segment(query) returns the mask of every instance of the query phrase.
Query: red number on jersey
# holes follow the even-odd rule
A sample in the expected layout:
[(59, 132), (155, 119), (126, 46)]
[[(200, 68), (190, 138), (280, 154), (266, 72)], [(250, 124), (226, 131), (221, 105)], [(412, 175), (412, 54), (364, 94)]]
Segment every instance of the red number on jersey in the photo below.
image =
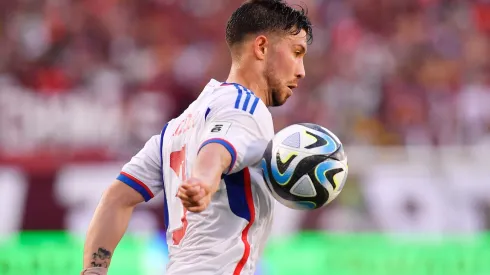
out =
[[(186, 181), (185, 156), (185, 144), (180, 151), (175, 151), (170, 154), (170, 166), (172, 169), (182, 181)], [(184, 213), (181, 220), (182, 222), (182, 227), (176, 230), (172, 233), (172, 237), (174, 245), (178, 245), (183, 238), (184, 237), (187, 226), (186, 213), (187, 211), (184, 207)]]
[(182, 181), (186, 181), (185, 161), (185, 156), (186, 152), (185, 147), (182, 147), (180, 151), (175, 151), (170, 154), (170, 166), (172, 169)]

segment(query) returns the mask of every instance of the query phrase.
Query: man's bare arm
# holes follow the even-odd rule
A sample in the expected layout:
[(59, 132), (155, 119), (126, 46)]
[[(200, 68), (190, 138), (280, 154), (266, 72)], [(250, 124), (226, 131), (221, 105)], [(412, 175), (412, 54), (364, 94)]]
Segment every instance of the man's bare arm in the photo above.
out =
[(95, 212), (89, 227), (84, 248), (83, 269), (92, 268), (92, 273), (86, 272), (86, 274), (104, 274), (99, 272), (109, 267), (114, 250), (124, 234), (126, 230), (134, 208), (137, 204), (145, 200), (137, 191), (118, 180), (116, 180), (104, 193)]

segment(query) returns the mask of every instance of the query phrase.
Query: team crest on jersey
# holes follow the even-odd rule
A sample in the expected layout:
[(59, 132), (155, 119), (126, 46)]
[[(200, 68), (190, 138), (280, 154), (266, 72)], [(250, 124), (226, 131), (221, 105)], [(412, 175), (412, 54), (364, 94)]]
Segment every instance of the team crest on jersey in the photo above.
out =
[(211, 134), (226, 134), (228, 131), (231, 125), (231, 123), (229, 122), (216, 122), (211, 124), (210, 129)]

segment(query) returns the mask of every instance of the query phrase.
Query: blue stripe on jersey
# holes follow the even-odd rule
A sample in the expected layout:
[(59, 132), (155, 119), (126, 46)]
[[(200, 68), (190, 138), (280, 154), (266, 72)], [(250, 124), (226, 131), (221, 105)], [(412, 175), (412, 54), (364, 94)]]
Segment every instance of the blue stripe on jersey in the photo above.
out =
[(236, 160), (237, 153), (236, 150), (232, 144), (225, 140), (220, 138), (211, 138), (213, 139), (209, 139), (203, 142), (199, 148), (198, 152), (206, 145), (212, 143), (218, 143), (222, 145), (227, 149), (230, 154), (232, 159), (231, 160), (230, 166), (228, 170), (229, 173), (233, 168), (235, 164)]
[(238, 93), (235, 103), (235, 109), (240, 109), (240, 105), (242, 97), (242, 96), (245, 92), (246, 96), (246, 97), (242, 107), (241, 110), (246, 111), (247, 111), (250, 101), (253, 96), (254, 100), (251, 108), (249, 112), (249, 113), (253, 115), (257, 106), (259, 99), (252, 91), (246, 88), (239, 84), (235, 83), (226, 83), (226, 82), (221, 85), (228, 85), (232, 84), (237, 89)]
[(169, 229), (168, 228), (169, 222), (169, 217), (167, 199), (165, 189), (164, 179), (163, 170), (163, 146), (164, 136), (168, 123), (167, 123), (162, 130), (160, 140), (160, 155), (161, 161), (160, 165), (162, 173), (162, 180), (164, 199), (164, 218), (165, 230)]
[(252, 107), (250, 111), (251, 112), (249, 113), (253, 115), (257, 106), (258, 102), (259, 102), (259, 98), (257, 97), (256, 97), (253, 103)]
[(251, 94), (248, 90), (245, 90), (247, 95), (246, 98), (245, 102), (242, 109), (243, 111), (247, 111), (247, 108), (250, 100)]
[(209, 107), (208, 107), (205, 114), (205, 119), (206, 121), (207, 117), (209, 114), (211, 110)]
[(126, 184), (134, 189), (142, 195), (145, 201), (149, 201), (152, 197), (152, 195), (140, 184), (136, 181), (129, 177), (123, 174), (119, 174), (117, 178), (117, 180), (118, 180)]
[(229, 205), (232, 212), (236, 215), (250, 222), (251, 220), (251, 215), (249, 207), (247, 203), (247, 199), (245, 189), (245, 170), (238, 171), (239, 172), (225, 176), (224, 179), (226, 185), (226, 189), (228, 197)]
[(234, 84), (235, 88), (238, 90), (238, 94), (235, 104), (235, 108), (238, 109), (239, 109), (239, 107), (242, 95), (242, 90), (241, 90), (239, 85), (238, 84)]
[(224, 82), (219, 86), (225, 86), (234, 85), (235, 87), (239, 86), (240, 87), (245, 91), (249, 91), (250, 92), (254, 95), (256, 94), (252, 93), (254, 92), (250, 90), (245, 87), (244, 86), (237, 83), (230, 83)]

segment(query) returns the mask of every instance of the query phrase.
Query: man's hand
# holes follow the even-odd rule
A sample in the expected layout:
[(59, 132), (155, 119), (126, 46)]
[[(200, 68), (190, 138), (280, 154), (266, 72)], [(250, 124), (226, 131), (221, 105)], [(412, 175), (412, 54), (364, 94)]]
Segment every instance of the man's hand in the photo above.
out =
[(106, 275), (108, 270), (107, 268), (97, 267), (91, 267), (86, 269), (81, 272), (81, 275)]
[(209, 204), (211, 200), (211, 197), (214, 192), (211, 185), (205, 183), (199, 179), (195, 178), (191, 178), (183, 182), (183, 183), (179, 188), (177, 195), (182, 201), (183, 205), (188, 211), (195, 212), (199, 213), (206, 209)]

